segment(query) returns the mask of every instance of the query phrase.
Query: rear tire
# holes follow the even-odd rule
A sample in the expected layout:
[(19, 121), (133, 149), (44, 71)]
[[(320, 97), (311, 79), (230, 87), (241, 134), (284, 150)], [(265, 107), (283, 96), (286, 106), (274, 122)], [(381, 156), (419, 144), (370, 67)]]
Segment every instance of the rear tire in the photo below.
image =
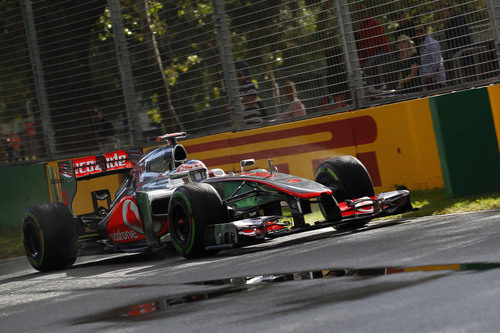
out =
[(216, 253), (216, 251), (205, 249), (204, 233), (207, 225), (228, 222), (228, 213), (222, 201), (220, 196), (213, 186), (203, 183), (189, 183), (176, 189), (169, 202), (168, 213), (168, 221), (170, 236), (173, 245), (177, 252), (186, 258), (197, 258), (202, 257)]
[(36, 205), (31, 207), (26, 211), (23, 221), (22, 227), (24, 248), (28, 259), (31, 265), (36, 269), (40, 271), (49, 271), (65, 269), (73, 265), (76, 259), (78, 252), (78, 238), (76, 222), (69, 208), (63, 204), (58, 202), (53, 202)]
[[(370, 175), (364, 166), (357, 158), (347, 155), (332, 158), (320, 164), (315, 174), (315, 181), (329, 187), (333, 191), (333, 195), (338, 203), (351, 199), (355, 199), (367, 196), (371, 197), (375, 195), (373, 184)], [(340, 231), (353, 230), (362, 227), (368, 223), (369, 219), (365, 220), (357, 220), (347, 224), (335, 226), (333, 227)]]

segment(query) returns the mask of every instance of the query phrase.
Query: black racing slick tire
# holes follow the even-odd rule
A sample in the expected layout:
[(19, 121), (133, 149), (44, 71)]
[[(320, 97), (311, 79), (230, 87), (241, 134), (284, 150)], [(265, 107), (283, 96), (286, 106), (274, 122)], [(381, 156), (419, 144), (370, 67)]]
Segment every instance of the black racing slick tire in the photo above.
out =
[(357, 158), (347, 155), (335, 157), (321, 163), (318, 168), (315, 174), (315, 181), (331, 188), (334, 196), (338, 203), (350, 199), (355, 199), (367, 196), (374, 196), (375, 192), (371, 178), (368, 172), (362, 163)]
[(177, 252), (186, 258), (196, 258), (203, 257), (215, 253), (205, 249), (204, 233), (207, 225), (228, 222), (228, 212), (222, 201), (220, 196), (213, 186), (203, 183), (188, 183), (176, 189), (169, 201), (168, 212), (168, 223), (171, 241)]
[[(357, 158), (347, 155), (332, 158), (320, 164), (315, 174), (315, 181), (329, 187), (333, 191), (333, 195), (338, 203), (351, 199), (355, 199), (367, 196), (371, 197), (375, 195), (373, 184), (370, 175), (364, 166)], [(368, 219), (364, 220), (356, 220), (346, 224), (341, 224), (333, 227), (340, 231), (353, 230), (363, 226), (370, 221)]]
[(27, 257), (30, 263), (36, 270), (43, 271), (51, 271), (65, 269), (73, 265), (77, 257), (78, 251), (78, 235), (76, 222), (69, 208), (64, 204), (57, 202), (52, 202), (35, 205), (29, 208), (25, 213), (22, 225), (23, 241), (24, 246)]

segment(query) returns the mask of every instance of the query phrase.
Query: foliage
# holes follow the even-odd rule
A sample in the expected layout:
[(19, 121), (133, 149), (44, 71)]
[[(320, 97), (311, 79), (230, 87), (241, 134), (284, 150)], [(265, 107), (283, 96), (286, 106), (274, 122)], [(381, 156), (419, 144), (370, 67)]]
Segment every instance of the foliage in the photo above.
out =
[[(180, 111), (182, 119), (193, 129), (201, 126), (200, 119), (228, 113), (227, 103), (211, 0), (120, 0), (121, 7), (136, 90), (141, 103), (141, 109), (150, 110), (157, 120), (166, 116), (161, 110), (165, 108), (164, 94), (171, 94), (171, 107)], [(235, 60), (246, 60), (252, 69), (253, 79), (259, 86), (259, 91), (265, 106), (269, 105), (276, 81), (292, 80), (298, 83), (298, 90), (313, 92), (324, 87), (327, 52), (334, 48), (341, 48), (341, 35), (337, 25), (335, 2), (316, 0), (270, 0), (266, 1), (226, 0), (224, 4), (227, 18), (230, 26), (231, 42)], [(32, 87), (31, 66), (25, 41), (19, 32), (24, 30), (19, 2), (0, 0), (3, 33), (0, 39), (0, 47), (7, 51), (14, 40), (19, 47), (3, 54), (3, 60), (0, 65), (0, 110), (3, 119), (9, 121), (25, 113), (25, 100), (37, 101)], [(95, 25), (91, 38), (89, 62), (92, 69), (92, 81), (102, 100), (100, 107), (109, 109), (107, 113), (119, 114), (124, 112), (121, 93), (121, 80), (116, 61), (111, 17), (108, 9), (104, 9)], [(397, 26), (392, 14), (401, 9), (406, 9), (411, 19), (417, 22), (430, 22), (434, 30), (442, 29), (444, 24), (439, 18), (438, 9), (439, 1), (404, 0), (400, 1), (364, 0), (371, 13), (378, 19), (389, 36)], [(479, 0), (463, 2), (455, 0), (448, 2), (460, 12), (467, 12), (469, 20), (487, 22), (486, 0)], [(153, 35), (160, 56), (167, 87), (163, 87), (154, 68), (154, 60), (148, 40), (148, 32)], [(355, 10), (360, 1), (348, 0), (349, 8), (353, 13), (350, 17), (355, 29), (361, 24)], [(63, 18), (65, 13), (61, 10), (57, 16)]]
[(5, 123), (12, 123), (15, 119), (19, 120), (26, 112), (25, 102), (30, 100), (31, 70), (30, 63), (26, 61), (28, 58), (28, 51), (24, 34), (19, 32), (24, 32), (24, 28), (20, 8), (18, 1), (12, 1), (2, 0), (0, 3), (0, 9), (2, 14), (1, 25), (2, 33), (0, 36), (0, 49), (4, 50), (0, 64), (0, 118)]

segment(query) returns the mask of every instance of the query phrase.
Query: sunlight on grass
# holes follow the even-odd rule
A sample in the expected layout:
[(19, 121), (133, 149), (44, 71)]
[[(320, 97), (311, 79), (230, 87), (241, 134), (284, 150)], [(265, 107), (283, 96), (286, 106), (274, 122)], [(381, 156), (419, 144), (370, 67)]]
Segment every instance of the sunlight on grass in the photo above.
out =
[(433, 189), (435, 190), (421, 191), (415, 191), (411, 193), (412, 202), (417, 209), (418, 207), (420, 211), (409, 213), (413, 216), (421, 216), (447, 214), (485, 210), (496, 209), (500, 209), (500, 193), (494, 193), (486, 195), (475, 195), (451, 198), (447, 197), (444, 189)]

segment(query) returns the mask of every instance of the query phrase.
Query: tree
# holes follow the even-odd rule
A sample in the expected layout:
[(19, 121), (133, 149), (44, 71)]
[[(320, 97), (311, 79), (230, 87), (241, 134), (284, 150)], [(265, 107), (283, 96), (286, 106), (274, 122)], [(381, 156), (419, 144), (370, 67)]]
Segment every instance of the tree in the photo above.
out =
[(97, 148), (91, 124), (91, 112), (95, 98), (95, 92), (92, 87), (89, 59), (90, 43), (94, 28), (104, 10), (104, 2), (99, 0), (90, 0), (82, 2), (77, 2), (70, 0), (42, 0), (33, 4), (35, 23), (39, 41), (41, 58), (44, 69), (48, 101), (55, 135), (57, 152), (66, 154), (89, 150), (89, 146)]

